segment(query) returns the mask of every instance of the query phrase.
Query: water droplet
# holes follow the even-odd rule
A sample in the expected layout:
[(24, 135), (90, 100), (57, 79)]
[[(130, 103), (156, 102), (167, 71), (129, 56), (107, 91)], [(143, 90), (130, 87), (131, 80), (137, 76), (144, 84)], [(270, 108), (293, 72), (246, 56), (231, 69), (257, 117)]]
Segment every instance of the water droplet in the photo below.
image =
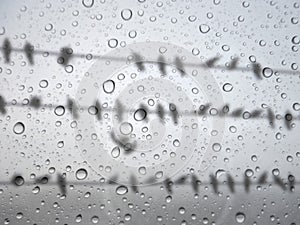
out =
[(228, 83), (226, 83), (223, 85), (223, 89), (225, 92), (229, 92), (233, 90), (233, 88), (232, 84)]
[(61, 116), (64, 115), (65, 111), (65, 110), (64, 106), (59, 105), (61, 106), (57, 106), (54, 111), (54, 112), (57, 116)]
[(119, 185), (116, 189), (116, 194), (121, 195), (123, 195), (127, 193), (128, 192), (128, 188), (126, 186), (122, 185), (120, 187)]
[(147, 112), (143, 109), (137, 109), (134, 114), (134, 119), (137, 121), (141, 121), (145, 119), (147, 115)]
[(294, 36), (292, 39), (292, 43), (295, 44), (299, 44), (300, 42), (300, 38), (298, 36)]
[(255, 162), (256, 162), (258, 158), (257, 157), (256, 155), (252, 155), (251, 158), (252, 161)]
[(158, 179), (162, 178), (163, 176), (163, 171), (159, 171), (155, 173), (155, 178)]
[(179, 209), (179, 213), (182, 214), (186, 213), (185, 212), (185, 208), (184, 207), (180, 207)]
[(212, 145), (212, 149), (216, 152), (219, 152), (221, 149), (221, 144), (217, 143), (215, 143)]
[(121, 11), (121, 15), (122, 19), (124, 19), (126, 21), (130, 20), (132, 17), (132, 11), (129, 9), (124, 9)]
[(265, 67), (262, 72), (264, 77), (268, 78), (272, 76), (273, 74), (273, 70), (271, 68), (267, 67)]
[(18, 186), (22, 186), (24, 183), (25, 182), (23, 177), (21, 176), (16, 176), (14, 180), (14, 184)]
[(117, 146), (113, 148), (111, 152), (112, 157), (115, 158), (119, 157), (120, 155), (120, 148)]
[(76, 216), (75, 221), (75, 222), (80, 223), (82, 220), (82, 215), (80, 214)]
[(91, 8), (94, 4), (94, 0), (82, 0), (82, 2), (83, 6), (87, 8)]
[(94, 216), (91, 218), (91, 222), (94, 224), (97, 224), (99, 221), (99, 217), (98, 216)]
[(259, 43), (259, 45), (263, 47), (266, 46), (266, 42), (264, 40), (260, 40)]
[(88, 113), (92, 115), (96, 115), (98, 113), (98, 109), (94, 106), (90, 106), (88, 109)]
[(235, 217), (236, 217), (237, 224), (238, 223), (243, 223), (245, 220), (245, 214), (240, 212), (238, 213), (237, 213)]
[(123, 122), (120, 126), (120, 132), (124, 135), (128, 135), (133, 131), (133, 127), (131, 123), (125, 122)]
[(297, 17), (292, 17), (291, 20), (292, 25), (293, 24), (297, 24), (299, 21)]
[(50, 23), (46, 25), (45, 28), (46, 31), (51, 31), (53, 29), (53, 25)]
[(79, 168), (76, 172), (76, 178), (79, 180), (83, 180), (87, 177), (88, 173), (87, 173), (86, 169), (81, 168), (80, 170)]
[(230, 125), (229, 130), (231, 133), (236, 133), (237, 129), (235, 126), (231, 126)]
[(296, 111), (300, 111), (300, 104), (298, 103), (294, 103), (293, 105), (293, 109)]
[(18, 212), (16, 216), (16, 218), (20, 220), (21, 219), (23, 218), (23, 213), (22, 212)]
[(110, 94), (115, 90), (115, 82), (112, 80), (108, 80), (104, 82), (103, 85), (103, 89), (105, 93)]
[(288, 157), (287, 155), (287, 160), (288, 162), (292, 162), (293, 160), (293, 158), (290, 154)]
[(48, 171), (50, 174), (54, 174), (55, 172), (55, 168), (54, 167), (50, 167), (48, 170)]
[(217, 170), (215, 174), (216, 178), (219, 178), (226, 173), (225, 170), (221, 169)]
[(0, 35), (4, 35), (5, 33), (5, 27), (1, 27), (0, 30)]
[(281, 140), (282, 136), (280, 132), (277, 132), (275, 135), (275, 137), (277, 140)]
[(120, 80), (121, 80), (125, 79), (125, 75), (122, 73), (120, 73), (117, 78)]
[(200, 32), (204, 34), (209, 32), (210, 31), (210, 27), (206, 24), (201, 24), (199, 27)]
[(72, 73), (74, 68), (73, 67), (72, 65), (66, 65), (65, 67), (65, 71), (68, 73)]
[(46, 80), (41, 80), (39, 84), (40, 87), (42, 88), (46, 88), (48, 85), (48, 81)]
[(280, 172), (278, 168), (276, 168), (272, 170), (272, 174), (275, 176), (279, 176), (280, 174)]
[(60, 148), (64, 147), (64, 141), (60, 141), (57, 143), (57, 147)]
[(189, 16), (188, 19), (191, 23), (192, 22), (196, 21), (197, 17), (193, 15), (191, 16)]
[(146, 175), (146, 167), (143, 166), (138, 168), (138, 172), (142, 175)]
[(200, 54), (200, 50), (197, 48), (193, 48), (192, 50), (192, 54), (195, 55), (195, 56)]
[(131, 214), (125, 214), (124, 219), (126, 221), (130, 221), (131, 219)]
[(178, 147), (180, 146), (180, 141), (177, 139), (176, 138), (173, 142), (173, 146)]
[(108, 42), (108, 46), (111, 48), (116, 48), (118, 44), (118, 40), (114, 38), (110, 39)]
[(25, 127), (23, 123), (22, 122), (18, 122), (14, 125), (13, 130), (15, 134), (21, 134), (25, 131)]
[(223, 45), (222, 48), (223, 51), (228, 52), (230, 50), (230, 46), (226, 45)]
[(40, 188), (41, 187), (37, 186), (33, 188), (32, 191), (33, 194), (38, 194), (40, 192)]
[(192, 93), (194, 94), (198, 94), (199, 93), (199, 89), (197, 88), (192, 88)]
[(165, 47), (160, 47), (159, 50), (160, 53), (163, 54), (167, 52), (167, 48)]
[(249, 169), (248, 168), (245, 172), (245, 175), (248, 177), (252, 177), (254, 173), (253, 170)]
[(135, 38), (137, 36), (137, 32), (135, 30), (131, 30), (128, 35), (129, 35), (130, 38)]
[(170, 195), (166, 197), (165, 200), (168, 204), (169, 203), (172, 201), (172, 195), (171, 197)]

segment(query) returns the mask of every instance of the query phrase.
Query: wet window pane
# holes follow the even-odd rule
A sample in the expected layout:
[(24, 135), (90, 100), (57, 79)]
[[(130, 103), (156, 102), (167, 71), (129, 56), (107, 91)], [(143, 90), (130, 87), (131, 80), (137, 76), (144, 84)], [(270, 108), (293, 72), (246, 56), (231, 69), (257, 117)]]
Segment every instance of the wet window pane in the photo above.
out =
[(270, 224), (296, 225), (300, 220), (299, 172), (300, 152), (299, 126), (300, 96), (299, 82), (300, 14), (300, 1), (246, 1), (212, 0), (207, 1), (105, 0), (14, 1), (4, 0), (0, 3), (0, 151), (0, 224), (99, 224), (103, 225), (148, 224), (213, 224), (245, 224), (249, 225)]

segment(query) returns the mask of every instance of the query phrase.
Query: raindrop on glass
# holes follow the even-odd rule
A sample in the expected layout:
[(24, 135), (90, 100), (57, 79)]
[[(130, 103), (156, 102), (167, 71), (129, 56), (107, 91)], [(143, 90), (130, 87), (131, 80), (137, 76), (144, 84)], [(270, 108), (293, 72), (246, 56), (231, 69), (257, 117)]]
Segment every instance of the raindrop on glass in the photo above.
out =
[(113, 38), (108, 41), (108, 46), (111, 48), (116, 48), (118, 44), (118, 40)]
[(128, 192), (128, 188), (126, 186), (122, 185), (120, 187), (119, 185), (116, 189), (116, 194), (119, 195), (123, 195), (127, 193)]
[(245, 220), (245, 214), (240, 212), (236, 214), (235, 219), (236, 217), (236, 222), (239, 223), (243, 223)]
[(132, 11), (129, 9), (123, 9), (121, 12), (121, 16), (123, 20), (127, 21), (131, 19), (132, 17)]
[(18, 122), (14, 125), (13, 130), (15, 134), (21, 134), (25, 131), (25, 127), (23, 123), (22, 122)]
[(137, 121), (141, 121), (145, 119), (147, 115), (147, 112), (143, 109), (137, 109), (134, 114), (134, 119)]
[(131, 123), (125, 122), (123, 122), (120, 126), (120, 132), (124, 135), (128, 135), (133, 131), (133, 127)]
[(87, 8), (91, 8), (94, 4), (94, 0), (82, 0), (82, 2), (83, 6)]
[(267, 67), (265, 67), (262, 72), (264, 77), (268, 78), (272, 76), (273, 74), (273, 70), (271, 68)]
[(199, 27), (200, 32), (204, 34), (209, 32), (210, 31), (210, 27), (206, 24), (201, 24)]
[(79, 168), (76, 172), (76, 178), (79, 180), (83, 180), (87, 177), (88, 173), (87, 173), (86, 169), (81, 168), (80, 170)]
[(61, 116), (64, 115), (65, 111), (65, 110), (64, 106), (57, 106), (54, 111), (54, 112), (57, 116)]
[(233, 87), (232, 84), (228, 83), (226, 83), (223, 85), (223, 89), (225, 92), (229, 92), (232, 91)]
[(15, 185), (20, 186), (22, 186), (24, 183), (25, 182), (23, 177), (21, 176), (16, 176), (14, 180)]
[(111, 152), (112, 157), (114, 158), (118, 158), (120, 155), (120, 148), (117, 146), (113, 148)]
[(105, 93), (111, 94), (115, 89), (115, 82), (112, 80), (108, 80), (104, 82), (103, 85), (103, 89)]
[(218, 143), (214, 143), (212, 146), (213, 151), (218, 152), (221, 150), (221, 145)]

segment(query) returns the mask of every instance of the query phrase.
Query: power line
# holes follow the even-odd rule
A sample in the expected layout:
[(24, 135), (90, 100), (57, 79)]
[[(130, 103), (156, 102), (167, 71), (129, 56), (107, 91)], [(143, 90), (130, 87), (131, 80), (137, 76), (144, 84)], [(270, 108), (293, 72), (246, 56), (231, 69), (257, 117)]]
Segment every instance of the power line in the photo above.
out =
[[(14, 52), (20, 53), (24, 53), (30, 65), (34, 65), (34, 55), (41, 55), (45, 53), (52, 55), (57, 57), (57, 63), (64, 65), (68, 65), (72, 58), (85, 58), (91, 60), (91, 59), (104, 60), (118, 61), (131, 62), (128, 58), (124, 58), (116, 56), (107, 56), (88, 53), (74, 53), (72, 48), (68, 47), (63, 47), (58, 51), (48, 50), (34, 49), (34, 46), (28, 42), (26, 42), (23, 48), (13, 48), (8, 38), (6, 38), (3, 43), (2, 47), (0, 47), (0, 52), (1, 50), (6, 63), (9, 63), (11, 60), (11, 53)], [(203, 63), (195, 64), (196, 63), (183, 62), (179, 57), (175, 57), (174, 64), (185, 76), (183, 67), (198, 67), (215, 69), (232, 71), (234, 70), (238, 71), (242, 71), (253, 72), (254, 76), (258, 79), (262, 79), (263, 78), (262, 74), (266, 68), (272, 72), (278, 72), (282, 74), (287, 74), (300, 75), (300, 71), (295, 71), (283, 69), (270, 69), (269, 67), (263, 68), (260, 64), (256, 62), (252, 62), (250, 66), (242, 67), (237, 66), (238, 62), (238, 58), (232, 59), (228, 66), (216, 65), (220, 58), (221, 57), (214, 57), (207, 60)], [(139, 69), (144, 70), (144, 63), (147, 61), (144, 61), (142, 56), (134, 52), (132, 62), (136, 64)], [(158, 58), (156, 63), (159, 65), (159, 68), (162, 73), (165, 71), (164, 59), (161, 54)]]
[(66, 173), (60, 174), (58, 172), (56, 181), (48, 181), (52, 178), (47, 175), (37, 178), (33, 181), (29, 182), (25, 182), (25, 179), (21, 175), (17, 175), (12, 178), (11, 181), (4, 181), (0, 182), (0, 185), (9, 186), (13, 185), (17, 187), (26, 186), (36, 186), (40, 185), (51, 186), (58, 186), (64, 196), (67, 192), (67, 187), (72, 185), (76, 186), (80, 185), (85, 186), (122, 186), (127, 188), (127, 186), (131, 188), (133, 192), (138, 192), (140, 188), (154, 186), (164, 186), (169, 194), (172, 194), (174, 190), (174, 186), (183, 186), (190, 185), (195, 193), (199, 193), (199, 186), (211, 186), (216, 195), (219, 191), (219, 186), (228, 186), (230, 192), (235, 193), (235, 186), (244, 186), (246, 192), (250, 192), (250, 186), (254, 185), (258, 186), (274, 184), (278, 186), (284, 191), (288, 191), (295, 192), (295, 186), (300, 185), (300, 182), (296, 182), (294, 175), (290, 174), (288, 176), (287, 181), (278, 176), (272, 175), (273, 181), (268, 181), (268, 176), (267, 172), (263, 172), (255, 181), (245, 174), (243, 181), (237, 181), (229, 174), (226, 175), (226, 180), (219, 181), (216, 176), (212, 174), (209, 175), (209, 181), (202, 181), (198, 178), (196, 174), (184, 175), (174, 180), (167, 178), (163, 181), (157, 181), (156, 178), (150, 178), (149, 181), (153, 183), (149, 184), (145, 184), (139, 185), (137, 180), (135, 176), (131, 175), (129, 181), (130, 184), (122, 184), (117, 181), (117, 176), (111, 179), (106, 180), (100, 182), (92, 181), (67, 181)]
[[(264, 110), (260, 109), (256, 109), (249, 111), (243, 109), (242, 107), (231, 110), (228, 104), (226, 104), (219, 109), (213, 108), (209, 103), (200, 105), (198, 109), (190, 111), (179, 111), (174, 103), (169, 103), (169, 109), (164, 109), (162, 105), (158, 104), (155, 110), (151, 110), (146, 106), (142, 104), (135, 111), (127, 109), (126, 107), (117, 100), (116, 103), (116, 107), (102, 107), (100, 101), (96, 100), (94, 105), (88, 106), (78, 106), (75, 100), (68, 97), (66, 105), (52, 104), (53, 103), (42, 104), (42, 98), (35, 96), (31, 97), (24, 105), (16, 102), (12, 103), (6, 101), (4, 97), (0, 95), (0, 113), (4, 115), (7, 113), (7, 108), (12, 107), (29, 107), (38, 110), (41, 108), (47, 108), (51, 110), (61, 109), (65, 112), (66, 109), (70, 112), (74, 119), (78, 119), (80, 115), (80, 112), (86, 111), (90, 114), (96, 117), (97, 120), (102, 120), (102, 114), (105, 112), (115, 112), (122, 121), (123, 114), (127, 112), (139, 116), (139, 121), (146, 121), (147, 115), (157, 115), (162, 120), (166, 119), (166, 115), (170, 117), (175, 125), (178, 124), (178, 120), (181, 116), (185, 116), (204, 117), (202, 116), (217, 117), (240, 118), (245, 120), (254, 119), (264, 119), (268, 121), (270, 125), (274, 128), (276, 118), (275, 114), (271, 108), (268, 108)], [(287, 110), (285, 114), (279, 117), (283, 119), (285, 124), (288, 129), (292, 129), (292, 122), (295, 120), (300, 120), (300, 116), (292, 115), (290, 111)]]

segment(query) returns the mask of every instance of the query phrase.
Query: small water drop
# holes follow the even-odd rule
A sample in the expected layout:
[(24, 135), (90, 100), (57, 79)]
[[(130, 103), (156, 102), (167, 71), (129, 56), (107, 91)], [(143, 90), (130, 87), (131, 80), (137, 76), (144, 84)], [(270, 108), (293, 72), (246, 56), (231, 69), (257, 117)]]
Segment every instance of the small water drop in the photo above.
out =
[(76, 178), (79, 180), (83, 180), (87, 177), (88, 173), (87, 173), (86, 169), (82, 168), (80, 170), (79, 168), (76, 172)]
[(223, 90), (226, 92), (231, 92), (233, 89), (233, 87), (231, 83), (225, 83), (223, 86)]
[(57, 106), (54, 111), (54, 112), (57, 116), (61, 116), (64, 115), (65, 111), (65, 110), (64, 106), (59, 105), (61, 106)]
[(32, 191), (33, 194), (38, 194), (40, 192), (40, 188), (41, 187), (37, 186), (33, 188)]
[(120, 155), (120, 148), (117, 146), (113, 148), (111, 152), (112, 157), (114, 158), (118, 158)]
[(217, 143), (215, 143), (212, 145), (212, 149), (216, 152), (219, 152), (221, 149), (221, 144)]
[(200, 32), (204, 34), (209, 32), (210, 31), (210, 27), (206, 24), (201, 24), (199, 27)]
[(142, 109), (137, 109), (134, 113), (134, 119), (137, 121), (141, 121), (145, 119), (147, 115), (147, 114), (146, 110)]
[(87, 8), (91, 8), (94, 4), (94, 0), (82, 0), (82, 2), (83, 6)]
[(120, 126), (120, 132), (124, 135), (128, 135), (133, 131), (133, 127), (131, 123), (125, 122), (123, 122)]
[(105, 93), (109, 94), (113, 93), (113, 92), (115, 89), (115, 82), (112, 80), (108, 80), (104, 82), (103, 85), (103, 89)]
[(15, 134), (22, 134), (25, 130), (25, 126), (22, 122), (18, 122), (14, 125), (13, 130)]
[(23, 177), (21, 176), (16, 176), (14, 180), (14, 184), (18, 186), (22, 186), (24, 183), (25, 182)]
[(40, 87), (42, 88), (46, 88), (48, 85), (48, 81), (46, 80), (41, 80), (39, 84)]
[(1, 27), (0, 30), (0, 35), (4, 35), (5, 33), (5, 27)]
[(238, 223), (244, 223), (245, 219), (245, 214), (240, 212), (238, 213), (237, 213), (235, 217), (236, 217), (237, 224)]
[(271, 77), (273, 74), (273, 70), (271, 68), (267, 67), (265, 67), (262, 72), (263, 76), (267, 78)]
[(110, 39), (108, 42), (108, 46), (111, 48), (116, 48), (118, 44), (118, 40), (114, 38)]
[(98, 216), (94, 216), (91, 218), (91, 222), (94, 224), (97, 224), (99, 221), (99, 217)]
[(75, 221), (75, 222), (80, 223), (82, 220), (82, 215), (80, 214), (76, 216)]
[(127, 193), (128, 192), (128, 188), (126, 186), (122, 185), (120, 187), (119, 185), (116, 189), (116, 194), (119, 195), (123, 195)]
[(131, 19), (132, 17), (132, 11), (129, 9), (123, 9), (121, 12), (121, 16), (123, 20), (127, 21)]
[(146, 167), (143, 166), (138, 168), (138, 172), (142, 175), (145, 175), (146, 173)]

